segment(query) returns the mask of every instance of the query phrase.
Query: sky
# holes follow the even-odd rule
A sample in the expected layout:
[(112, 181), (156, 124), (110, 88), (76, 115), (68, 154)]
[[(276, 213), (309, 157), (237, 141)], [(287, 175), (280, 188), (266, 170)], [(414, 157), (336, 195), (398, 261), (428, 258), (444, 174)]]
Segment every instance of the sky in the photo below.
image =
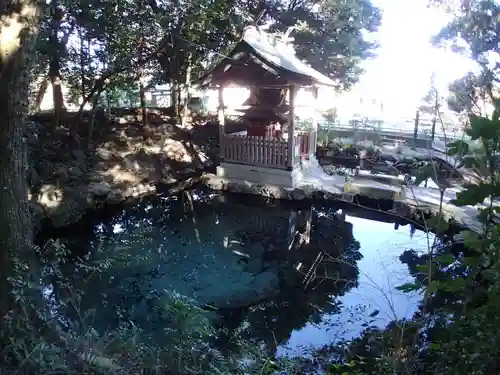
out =
[(382, 24), (378, 32), (374, 37), (381, 45), (377, 52), (377, 57), (365, 63), (366, 72), (361, 78), (359, 84), (354, 87), (351, 94), (345, 97), (357, 97), (361, 96), (383, 100), (385, 111), (390, 112), (397, 116), (413, 116), (416, 108), (429, 88), (431, 73), (435, 72), (438, 85), (446, 89), (449, 83), (474, 68), (474, 64), (468, 59), (456, 54), (432, 46), (430, 40), (447, 22), (447, 15), (439, 10), (426, 7), (427, 0), (373, 0), (374, 5), (378, 6), (383, 12)]

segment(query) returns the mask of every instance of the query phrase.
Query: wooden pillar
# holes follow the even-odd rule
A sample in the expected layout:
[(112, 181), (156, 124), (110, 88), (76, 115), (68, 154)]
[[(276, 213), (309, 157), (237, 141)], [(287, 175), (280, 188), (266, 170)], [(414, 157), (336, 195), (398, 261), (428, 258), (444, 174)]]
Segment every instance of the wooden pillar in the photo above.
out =
[(296, 88), (293, 84), (289, 88), (289, 103), (288, 126), (288, 138), (287, 142), (288, 146), (287, 155), (287, 169), (292, 170), (295, 162), (294, 157), (294, 147), (295, 149), (294, 141), (295, 115), (294, 110), (295, 104)]
[(317, 143), (318, 131), (318, 89), (317, 85), (312, 87), (313, 99), (313, 106), (312, 127), (313, 131), (314, 129), (313, 138), (309, 152), (309, 160), (310, 160), (316, 156)]
[(219, 132), (220, 154), (220, 161), (224, 161), (225, 154), (224, 151), (225, 148), (224, 145), (225, 129), (224, 131), (225, 121), (225, 115), (224, 111), (225, 107), (223, 94), (223, 90), (224, 86), (222, 84), (218, 89), (218, 112)]
[(431, 145), (434, 141), (435, 137), (435, 133), (437, 118), (437, 114), (435, 113), (432, 121), (431, 136)]
[(416, 149), (417, 143), (418, 134), (419, 118), (419, 111), (417, 108), (416, 115), (414, 125), (413, 145), (413, 149)]

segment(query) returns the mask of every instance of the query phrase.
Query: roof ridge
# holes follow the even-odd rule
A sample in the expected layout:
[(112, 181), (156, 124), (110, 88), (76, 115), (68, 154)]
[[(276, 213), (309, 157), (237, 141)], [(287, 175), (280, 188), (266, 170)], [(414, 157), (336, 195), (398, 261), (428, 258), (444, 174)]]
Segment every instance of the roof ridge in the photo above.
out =
[[(293, 47), (293, 43), (290, 43), (283, 39), (284, 35), (282, 32), (272, 33), (267, 32), (260, 26), (249, 25), (243, 29), (242, 38), (244, 41), (245, 33), (248, 32), (255, 30), (259, 37), (259, 42), (263, 39), (273, 47), (283, 46), (289, 52), (295, 53), (295, 49)], [(269, 43), (271, 39), (274, 43)]]

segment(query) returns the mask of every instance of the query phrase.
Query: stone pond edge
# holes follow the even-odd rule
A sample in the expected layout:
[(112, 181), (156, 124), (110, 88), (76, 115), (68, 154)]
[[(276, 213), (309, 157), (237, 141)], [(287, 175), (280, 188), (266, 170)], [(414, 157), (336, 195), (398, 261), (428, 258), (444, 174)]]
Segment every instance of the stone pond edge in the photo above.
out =
[[(87, 186), (81, 188), (82, 195), (77, 199), (71, 199), (56, 207), (45, 207), (36, 201), (30, 201), (36, 233), (41, 229), (40, 225), (43, 220), (48, 221), (50, 226), (57, 228), (62, 228), (75, 223), (88, 213), (102, 209), (106, 206), (116, 206), (124, 204), (132, 204), (162, 191), (172, 195), (200, 183), (212, 190), (220, 192), (226, 192), (253, 195), (275, 200), (302, 201), (306, 200), (321, 201), (339, 201), (357, 205), (354, 201), (355, 195), (347, 193), (340, 194), (322, 190), (312, 185), (307, 185), (292, 189), (274, 185), (251, 183), (247, 181), (228, 180), (202, 170), (197, 170), (196, 172), (173, 184), (167, 184), (160, 181), (153, 184), (140, 184), (125, 191), (118, 189), (103, 181), (91, 183)], [(422, 225), (424, 215), (433, 216), (438, 215), (438, 208), (429, 206), (423, 207), (403, 201), (394, 201), (392, 209), (384, 212)], [(454, 220), (453, 215), (444, 215), (455, 224), (464, 228), (468, 227), (474, 230), (468, 223)]]
[[(339, 201), (355, 205), (364, 208), (369, 208), (354, 202), (357, 194), (343, 193), (338, 194), (324, 190), (312, 185), (306, 185), (295, 188), (286, 188), (275, 185), (253, 183), (242, 180), (229, 180), (210, 173), (205, 173), (202, 177), (201, 182), (206, 186), (215, 191), (255, 195), (270, 199), (296, 201), (310, 200), (317, 201)], [(393, 205), (392, 209), (385, 211), (380, 211), (415, 223), (424, 226), (424, 218), (432, 216), (437, 216), (439, 212), (439, 206), (420, 206), (404, 200), (393, 200)], [(455, 216), (451, 213), (443, 212), (446, 219), (452, 224), (464, 229), (468, 228), (473, 230), (477, 230), (476, 226), (471, 226), (470, 223), (455, 220)]]
[(86, 214), (103, 210), (107, 207), (133, 204), (140, 201), (145, 198), (150, 197), (161, 192), (172, 195), (190, 188), (201, 181), (203, 171), (197, 171), (190, 175), (173, 183), (169, 183), (162, 181), (158, 181), (149, 184), (147, 183), (132, 186), (125, 190), (116, 188), (111, 184), (104, 181), (96, 182), (91, 183), (78, 189), (79, 193), (78, 197), (73, 196), (64, 201), (59, 205), (53, 207), (45, 206), (33, 199), (29, 201), (35, 235), (44, 229), (52, 228), (57, 229), (63, 228), (76, 223), (83, 218)]

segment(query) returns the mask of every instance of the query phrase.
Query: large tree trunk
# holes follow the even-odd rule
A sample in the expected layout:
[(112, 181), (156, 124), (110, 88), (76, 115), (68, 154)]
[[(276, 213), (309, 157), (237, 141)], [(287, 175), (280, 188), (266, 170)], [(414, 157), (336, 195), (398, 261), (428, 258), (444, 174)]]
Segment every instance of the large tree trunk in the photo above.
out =
[(12, 289), (8, 279), (13, 270), (13, 260), (17, 258), (27, 262), (31, 265), (34, 258), (31, 217), (28, 204), (26, 146), (24, 135), (26, 124), (25, 119), (28, 109), (29, 66), (39, 25), (40, 10), (36, 1), (32, 0), (12, 0), (0, 2), (0, 16), (4, 21), (0, 27), (0, 88), (0, 111), (2, 115), (0, 121), (0, 250), (1, 257), (0, 274), (0, 320), (11, 307), (12, 297)]

